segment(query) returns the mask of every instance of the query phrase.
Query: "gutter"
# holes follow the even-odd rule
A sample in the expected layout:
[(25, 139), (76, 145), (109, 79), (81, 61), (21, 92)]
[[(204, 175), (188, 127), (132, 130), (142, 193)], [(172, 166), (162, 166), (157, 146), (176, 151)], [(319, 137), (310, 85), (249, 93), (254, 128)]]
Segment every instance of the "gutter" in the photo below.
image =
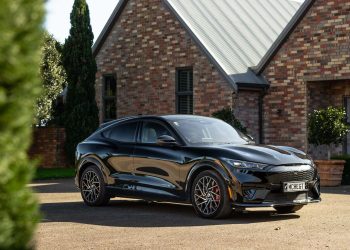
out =
[(108, 36), (108, 35), (113, 27), (113, 26), (119, 17), (121, 13), (126, 5), (128, 1), (129, 0), (119, 0), (118, 4), (117, 5), (111, 15), (104, 27), (93, 46), (92, 49), (93, 56), (96, 57), (100, 49), (104, 43), (104, 42)]

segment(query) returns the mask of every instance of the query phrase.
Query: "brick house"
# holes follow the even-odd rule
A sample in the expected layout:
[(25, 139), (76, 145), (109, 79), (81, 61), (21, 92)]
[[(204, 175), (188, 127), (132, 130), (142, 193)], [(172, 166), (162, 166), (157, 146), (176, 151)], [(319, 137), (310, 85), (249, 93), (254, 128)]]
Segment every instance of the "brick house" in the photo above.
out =
[[(331, 105), (344, 106), (350, 111), (350, 2), (346, 0), (307, 0), (302, 3), (292, 0), (151, 0), (120, 0), (104, 29), (93, 47), (98, 69), (96, 81), (96, 98), (100, 111), (100, 122), (128, 115), (185, 113), (209, 116), (214, 112), (226, 107), (232, 107), (236, 115), (258, 142), (293, 146), (305, 150), (313, 151), (307, 142), (307, 114), (314, 109)], [(346, 142), (343, 150), (348, 150)], [(337, 153), (343, 149), (336, 148)]]

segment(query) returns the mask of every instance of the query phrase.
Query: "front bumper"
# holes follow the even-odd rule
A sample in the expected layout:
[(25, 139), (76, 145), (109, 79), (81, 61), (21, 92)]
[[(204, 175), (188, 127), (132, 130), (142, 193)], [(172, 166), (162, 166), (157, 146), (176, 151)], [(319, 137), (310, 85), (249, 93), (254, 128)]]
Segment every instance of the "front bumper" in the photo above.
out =
[[(232, 198), (232, 203), (234, 207), (274, 207), (281, 206), (304, 205), (311, 203), (316, 203), (321, 201), (320, 192), (320, 180), (316, 169), (308, 165), (303, 165), (301, 166), (285, 166), (271, 167), (265, 170), (258, 170), (236, 169), (232, 169), (233, 182), (231, 187), (235, 194)], [(284, 192), (282, 184), (286, 182), (305, 182), (308, 191), (290, 192)]]

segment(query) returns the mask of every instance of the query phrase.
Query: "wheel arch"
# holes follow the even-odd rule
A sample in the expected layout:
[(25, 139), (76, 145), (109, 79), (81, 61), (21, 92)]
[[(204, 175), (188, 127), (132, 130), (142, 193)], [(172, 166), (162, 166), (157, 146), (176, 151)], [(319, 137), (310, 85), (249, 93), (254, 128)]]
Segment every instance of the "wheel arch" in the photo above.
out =
[(187, 176), (186, 180), (186, 184), (185, 191), (190, 200), (190, 194), (193, 183), (196, 177), (202, 172), (207, 170), (211, 170), (216, 172), (229, 186), (232, 182), (231, 178), (226, 169), (219, 161), (215, 160), (206, 160), (208, 161), (203, 161), (198, 163), (192, 167)]
[(102, 175), (105, 183), (108, 183), (108, 174), (106, 173), (107, 171), (109, 172), (107, 168), (106, 168), (101, 160), (93, 156), (86, 156), (88, 157), (84, 157), (79, 164), (77, 170), (77, 174), (76, 183), (79, 188), (80, 188), (80, 183), (81, 177), (84, 171), (90, 166), (94, 166), (98, 167), (101, 172)]

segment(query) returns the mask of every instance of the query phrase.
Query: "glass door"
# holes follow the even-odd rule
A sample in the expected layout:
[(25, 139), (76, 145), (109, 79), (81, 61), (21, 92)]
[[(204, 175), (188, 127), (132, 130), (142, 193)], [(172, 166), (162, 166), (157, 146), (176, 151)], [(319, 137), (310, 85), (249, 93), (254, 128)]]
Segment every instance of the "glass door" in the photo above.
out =
[[(350, 124), (350, 96), (346, 96), (345, 98), (344, 96), (344, 106), (346, 111), (347, 117), (347, 123)], [(350, 154), (350, 133), (349, 133), (346, 138), (344, 144), (344, 153), (349, 154)]]

